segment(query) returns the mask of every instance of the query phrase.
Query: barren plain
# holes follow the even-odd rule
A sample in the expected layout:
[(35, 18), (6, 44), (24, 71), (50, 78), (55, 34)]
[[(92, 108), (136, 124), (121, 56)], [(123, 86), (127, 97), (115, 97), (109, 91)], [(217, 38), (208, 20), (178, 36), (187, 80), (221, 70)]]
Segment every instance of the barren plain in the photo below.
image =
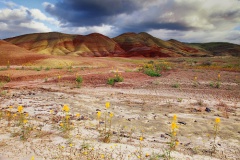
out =
[[(215, 159), (238, 160), (240, 155), (240, 59), (236, 57), (229, 57), (169, 58), (152, 58), (74, 57), (65, 56), (39, 60), (21, 65), (11, 65), (11, 63), (1, 66), (0, 76), (1, 86), (0, 106), (1, 110), (0, 122), (0, 159), (9, 160), (21, 159), (22, 160), (33, 159), (37, 160), (48, 159), (153, 159), (185, 159), (192, 160)], [(155, 63), (164, 64), (169, 67), (161, 71), (161, 77), (152, 77), (143, 73), (142, 68), (146, 65)], [(170, 145), (171, 139), (171, 125), (174, 114), (177, 116), (177, 125), (176, 136), (178, 143), (173, 149)], [(66, 113), (61, 110), (65, 104), (71, 109), (68, 113), (70, 128), (66, 131), (61, 128)], [(23, 114), (27, 113), (26, 120), (22, 127), (18, 123), (18, 106), (23, 106)], [(116, 76), (120, 74), (124, 81), (111, 85), (107, 84), (109, 78)], [(215, 118), (220, 118), (219, 129), (216, 135), (214, 130)], [(79, 87), (76, 83), (76, 79), (79, 75), (83, 80)], [(110, 101), (110, 107), (106, 110), (105, 103)], [(114, 114), (109, 119), (109, 113)], [(101, 116), (96, 115), (100, 112)]]

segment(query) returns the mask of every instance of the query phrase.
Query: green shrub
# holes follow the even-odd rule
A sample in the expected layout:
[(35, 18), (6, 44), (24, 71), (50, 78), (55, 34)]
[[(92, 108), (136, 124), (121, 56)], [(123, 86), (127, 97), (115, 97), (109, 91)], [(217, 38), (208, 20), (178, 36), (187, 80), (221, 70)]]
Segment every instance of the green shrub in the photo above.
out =
[(143, 70), (143, 73), (148, 75), (149, 76), (153, 77), (157, 77), (161, 76), (160, 72), (167, 70), (171, 70), (172, 68), (170, 63), (169, 62), (161, 61), (155, 62), (151, 60), (152, 61), (150, 61), (146, 64), (144, 64), (141, 70), (142, 72)]
[(83, 81), (83, 78), (81, 76), (77, 76), (76, 79), (78, 89), (81, 85)]
[(217, 81), (218, 82), (213, 83), (215, 82), (210, 82), (209, 86), (210, 84), (210, 87), (215, 88), (220, 88), (221, 84), (221, 82)]
[(116, 73), (114, 78), (110, 78), (107, 80), (107, 84), (112, 85), (113, 85), (117, 82), (123, 82), (124, 79), (123, 78), (121, 75), (122, 74), (119, 74), (118, 72)]
[(49, 71), (50, 69), (50, 67), (46, 67), (45, 70), (45, 71)]
[(107, 82), (107, 84), (112, 85), (116, 84), (115, 83), (115, 82), (114, 78), (109, 78)]
[(149, 76), (154, 77), (158, 77), (162, 75), (160, 74), (156, 71), (152, 69), (144, 69), (144, 73), (148, 75)]
[(42, 66), (38, 68), (34, 68), (35, 71), (40, 71), (44, 68)]
[(180, 84), (176, 83), (171, 86), (174, 88), (179, 88), (180, 86)]

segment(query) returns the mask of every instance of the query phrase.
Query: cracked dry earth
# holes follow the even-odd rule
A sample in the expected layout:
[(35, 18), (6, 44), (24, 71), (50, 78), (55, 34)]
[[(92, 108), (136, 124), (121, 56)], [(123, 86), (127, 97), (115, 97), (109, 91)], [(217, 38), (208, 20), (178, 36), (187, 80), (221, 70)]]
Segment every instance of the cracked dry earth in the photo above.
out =
[[(186, 76), (181, 76), (189, 71), (179, 70), (178, 72), (172, 71), (164, 77), (145, 79), (144, 83), (133, 85), (125, 85), (137, 79), (130, 78), (112, 87), (106, 85), (98, 86), (83, 85), (80, 89), (62, 83), (56, 84), (53, 82), (45, 83), (38, 80), (28, 82), (24, 84), (19, 82), (19, 87), (14, 81), (12, 87), (10, 83), (6, 97), (1, 97), (1, 108), (6, 108), (11, 105), (16, 107), (19, 105), (24, 105), (24, 111), (28, 112), (33, 125), (42, 125), (41, 132), (39, 128), (35, 128), (33, 132), (26, 141), (21, 141), (18, 136), (13, 136), (13, 134), (18, 128), (13, 124), (7, 128), (7, 121), (2, 119), (0, 125), (0, 159), (12, 160), (19, 159), (24, 160), (31, 159), (31, 155), (38, 159), (66, 159), (73, 152), (66, 147), (69, 143), (69, 138), (65, 138), (57, 128), (58, 124), (53, 127), (51, 120), (50, 110), (54, 110), (54, 116), (60, 115), (61, 109), (64, 104), (68, 104), (72, 114), (81, 113), (81, 118), (72, 120), (75, 125), (75, 129), (71, 131), (72, 143), (74, 143), (74, 148), (81, 148), (83, 144), (88, 144), (98, 152), (113, 158), (114, 159), (139, 159), (136, 153), (139, 149), (139, 143), (141, 143), (141, 150), (143, 155), (148, 154), (161, 154), (168, 148), (167, 143), (170, 139), (170, 125), (174, 114), (178, 115), (178, 123), (179, 127), (177, 136), (180, 143), (176, 150), (172, 152), (171, 156), (175, 159), (204, 160), (216, 159), (237, 160), (240, 156), (240, 87), (238, 83), (223, 81), (220, 89), (208, 87), (209, 79), (201, 79), (199, 87), (189, 87), (193, 84)], [(109, 111), (114, 113), (112, 125), (113, 135), (110, 143), (103, 143), (97, 130), (98, 122), (96, 119), (96, 112), (99, 111), (105, 112), (105, 104), (108, 100), (111, 104)], [(216, 139), (217, 148), (216, 153), (212, 154), (210, 152), (213, 141), (213, 131), (214, 121), (216, 117), (221, 117), (220, 131)], [(174, 88), (170, 86), (178, 81), (180, 88)], [(145, 137), (142, 142), (138, 141), (140, 136)], [(227, 73), (233, 76), (239, 75), (239, 73)], [(141, 159), (149, 159), (149, 157), (142, 156)], [(66, 146), (64, 150), (58, 146)], [(104, 126), (103, 121), (100, 125)]]

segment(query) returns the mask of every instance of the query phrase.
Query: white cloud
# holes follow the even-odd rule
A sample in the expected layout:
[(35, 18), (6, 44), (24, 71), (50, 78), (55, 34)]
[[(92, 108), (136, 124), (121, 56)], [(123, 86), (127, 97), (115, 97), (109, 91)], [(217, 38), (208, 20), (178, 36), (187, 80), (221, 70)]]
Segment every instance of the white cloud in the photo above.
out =
[(16, 6), (17, 6), (17, 4), (13, 2), (4, 0), (0, 0), (0, 2), (1, 2), (7, 6), (7, 7), (12, 8)]
[(219, 30), (213, 31), (181, 31), (173, 30), (162, 29), (158, 30), (152, 30), (148, 32), (150, 34), (161, 39), (167, 40), (172, 39), (174, 39), (185, 42), (231, 42), (236, 44), (240, 44), (240, 32), (239, 30), (223, 31), (217, 31)]
[(84, 27), (71, 27), (61, 28), (61, 32), (65, 32), (75, 34), (79, 34), (84, 35), (92, 33), (100, 33), (104, 35), (109, 35), (109, 36), (117, 34), (115, 33), (117, 32), (115, 27), (110, 25), (102, 25), (100, 26)]
[(27, 12), (25, 8), (22, 7), (18, 9), (1, 9), (0, 12), (0, 21), (22, 21), (27, 19), (28, 17), (26, 16), (28, 16)]
[(13, 36), (19, 36), (17, 35), (24, 34), (34, 32), (48, 32), (52, 31), (49, 25), (54, 25), (58, 26), (59, 25), (58, 21), (51, 17), (46, 16), (45, 14), (38, 9), (30, 9), (26, 7), (22, 6), (17, 6), (15, 3), (14, 8), (6, 8), (0, 9), (0, 32), (1, 38), (7, 38)]
[(33, 19), (37, 20), (46, 21), (52, 24), (59, 26), (60, 25), (59, 21), (58, 21), (55, 19), (51, 17), (48, 17), (38, 9), (29, 9), (29, 11), (31, 14), (33, 18)]
[(0, 31), (4, 31), (8, 29), (8, 25), (6, 23), (2, 22), (0, 22)]
[(18, 25), (23, 28), (24, 28), (28, 29), (26, 28), (30, 29), (35, 30), (39, 32), (49, 32), (52, 30), (46, 26), (42, 23), (35, 21), (29, 21), (31, 22), (21, 23)]

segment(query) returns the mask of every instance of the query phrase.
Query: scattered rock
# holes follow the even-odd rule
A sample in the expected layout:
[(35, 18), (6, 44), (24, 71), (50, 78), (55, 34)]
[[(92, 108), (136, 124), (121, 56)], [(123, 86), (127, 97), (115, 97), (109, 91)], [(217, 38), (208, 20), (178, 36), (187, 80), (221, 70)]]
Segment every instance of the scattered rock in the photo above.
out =
[(190, 141), (189, 143), (187, 143), (183, 146), (188, 146), (192, 143)]
[(211, 109), (207, 107), (206, 107), (205, 111), (207, 112), (211, 112)]
[(177, 122), (180, 124), (186, 125), (186, 122), (180, 121)]

